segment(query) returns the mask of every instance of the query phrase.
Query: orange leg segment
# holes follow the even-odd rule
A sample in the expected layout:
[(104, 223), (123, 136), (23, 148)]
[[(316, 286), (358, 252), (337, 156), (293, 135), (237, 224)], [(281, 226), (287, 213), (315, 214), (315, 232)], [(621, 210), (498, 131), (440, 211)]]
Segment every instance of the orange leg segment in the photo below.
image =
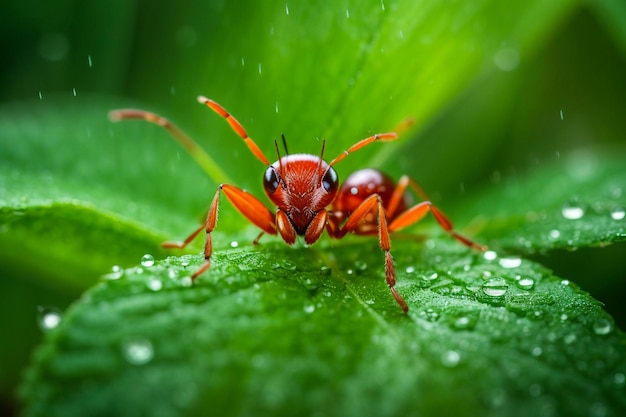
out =
[(363, 201), (350, 215), (346, 220), (346, 222), (341, 228), (337, 228), (335, 224), (329, 224), (328, 230), (331, 235), (336, 238), (340, 238), (351, 232), (356, 230), (360, 222), (364, 220), (369, 213), (376, 208), (378, 219), (379, 243), (381, 248), (385, 253), (385, 269), (386, 281), (395, 300), (405, 313), (408, 312), (408, 306), (395, 288), (396, 280), (396, 274), (392, 256), (390, 252), (391, 247), (391, 243), (389, 235), (390, 230), (387, 225), (386, 214), (381, 197), (377, 194), (373, 194)]
[(199, 96), (198, 100), (201, 104), (205, 104), (215, 112), (226, 120), (234, 131), (242, 138), (250, 150), (260, 161), (266, 165), (271, 164), (255, 142), (250, 138), (242, 125), (227, 111), (219, 104), (216, 102), (203, 96)]
[(274, 215), (255, 197), (251, 194), (237, 187), (226, 184), (221, 184), (216, 191), (209, 209), (206, 221), (200, 227), (195, 230), (182, 242), (165, 242), (161, 245), (166, 248), (184, 248), (205, 228), (206, 236), (204, 251), (205, 262), (192, 276), (192, 282), (199, 276), (210, 268), (210, 259), (212, 252), (212, 238), (211, 234), (215, 227), (216, 227), (220, 193), (223, 192), (236, 209), (250, 221), (262, 230), (261, 234), (256, 238), (255, 244), (264, 233), (272, 234), (276, 234), (277, 230)]
[(430, 211), (442, 228), (458, 241), (467, 246), (480, 251), (487, 250), (486, 246), (481, 245), (462, 235), (453, 230), (453, 226), (450, 220), (435, 206), (429, 201), (425, 201), (417, 204), (395, 217), (391, 222), (388, 229), (393, 232), (417, 223)]

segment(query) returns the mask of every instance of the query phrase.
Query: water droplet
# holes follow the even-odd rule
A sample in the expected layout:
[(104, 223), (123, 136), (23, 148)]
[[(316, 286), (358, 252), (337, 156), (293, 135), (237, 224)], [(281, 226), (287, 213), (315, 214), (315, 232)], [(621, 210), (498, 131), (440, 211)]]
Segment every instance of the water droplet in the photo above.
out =
[(606, 335), (610, 333), (613, 329), (613, 325), (611, 321), (605, 318), (600, 318), (593, 323), (593, 331), (598, 335)]
[(156, 279), (150, 279), (146, 284), (149, 289), (153, 291), (159, 291), (163, 288), (163, 284), (160, 280)]
[(285, 4), (285, 11), (286, 15), (289, 15), (289, 11), (288, 4)]
[(90, 54), (88, 54), (88, 65), (91, 69), (93, 65), (92, 61), (92, 58)]
[(560, 285), (569, 286), (570, 282), (569, 280), (563, 279), (560, 283), (562, 284)]
[(329, 267), (324, 265), (320, 267), (320, 272), (319, 270), (320, 275), (325, 276), (330, 276), (332, 272), (332, 269)]
[(76, 88), (73, 88), (72, 91), (74, 97), (78, 96), (77, 95), (77, 93)]
[(484, 283), (483, 282), (482, 289), (483, 293), (491, 297), (500, 297), (504, 295), (508, 289), (508, 285), (504, 279), (496, 277), (490, 279)]
[(237, 248), (239, 245), (238, 241), (231, 241), (230, 243), (230, 247), (233, 248)]
[(48, 332), (56, 328), (60, 323), (62, 319), (62, 314), (60, 310), (55, 307), (45, 306), (37, 306), (38, 316), (38, 323), (41, 330), (45, 332)]
[(405, 272), (408, 273), (414, 273), (415, 271), (415, 267), (411, 266), (407, 266), (409, 267), (406, 267)]
[(621, 220), (625, 218), (626, 214), (626, 212), (624, 208), (620, 207), (616, 207), (611, 210), (611, 218), (615, 220)]
[(153, 266), (155, 261), (153, 256), (149, 254), (145, 254), (141, 259), (141, 265), (144, 267), (149, 267)]
[(358, 260), (354, 263), (356, 271), (362, 272), (366, 270), (368, 266), (367, 265), (364, 261)]
[(313, 304), (305, 304), (304, 308), (303, 309), (305, 313), (310, 314), (314, 312), (315, 310), (315, 305)]
[(499, 262), (500, 266), (501, 266), (505, 268), (516, 268), (520, 266), (523, 260), (519, 257), (512, 256), (508, 256), (500, 259)]
[(524, 290), (528, 290), (532, 289), (535, 283), (533, 278), (528, 277), (521, 277), (516, 281), (517, 287)]
[(455, 318), (457, 319), (453, 322), (453, 326), (455, 329), (464, 330), (468, 330), (473, 329), (476, 324), (477, 320), (477, 317), (473, 316), (464, 316), (466, 315)]
[(258, 74), (261, 75), (262, 73), (262, 65), (260, 62), (258, 65)]
[(531, 354), (536, 357), (538, 357), (542, 355), (543, 354), (543, 350), (541, 347), (537, 346), (531, 350)]
[(192, 276), (184, 276), (180, 281), (180, 285), (183, 287), (190, 287), (193, 285), (193, 281), (191, 277)]
[(140, 337), (129, 339), (122, 344), (122, 353), (127, 362), (133, 365), (143, 365), (148, 363), (154, 358), (154, 349), (152, 344), (148, 339)]
[(124, 274), (124, 269), (117, 265), (114, 265), (111, 269), (110, 273), (105, 275), (104, 278), (107, 279), (113, 280), (120, 279)]
[(585, 213), (584, 207), (579, 204), (575, 201), (570, 201), (565, 203), (562, 207), (562, 213), (563, 217), (570, 220), (574, 220), (579, 219), (583, 217)]
[(439, 317), (439, 313), (431, 308), (427, 308), (429, 309), (419, 312), (421, 313), (419, 314), (427, 320), (432, 322), (437, 321)]
[(297, 269), (297, 265), (291, 262), (284, 260), (280, 260), (274, 265), (277, 267), (290, 271), (294, 271)]
[(620, 372), (613, 374), (613, 382), (617, 385), (624, 385), (624, 384), (626, 381), (626, 376), (622, 373), (618, 373)]
[(496, 259), (497, 258), (497, 254), (496, 252), (491, 250), (484, 251), (483, 258), (488, 261), (492, 261)]
[(554, 229), (549, 232), (549, 237), (551, 240), (555, 240), (559, 238), (561, 234), (559, 230)]
[(568, 316), (567, 314), (563, 313), (562, 315), (561, 313), (560, 320), (563, 321), (567, 321), (569, 317)]
[(441, 363), (445, 366), (451, 368), (457, 366), (460, 361), (461, 357), (460, 353), (454, 350), (448, 350), (441, 355)]

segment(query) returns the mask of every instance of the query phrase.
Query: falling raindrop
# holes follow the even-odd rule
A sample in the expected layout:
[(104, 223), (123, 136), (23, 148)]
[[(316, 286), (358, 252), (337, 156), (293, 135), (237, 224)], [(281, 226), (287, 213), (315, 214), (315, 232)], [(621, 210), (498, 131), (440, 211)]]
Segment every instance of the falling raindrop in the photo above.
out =
[(133, 365), (143, 365), (148, 363), (154, 358), (154, 349), (152, 343), (148, 339), (141, 337), (137, 337), (126, 340), (122, 345), (122, 353), (127, 362)]
[(155, 261), (153, 256), (149, 254), (145, 254), (141, 259), (141, 265), (144, 267), (149, 267), (153, 266)]
[(88, 65), (91, 69), (93, 65), (93, 64), (91, 55), (89, 53), (88, 58)]
[(508, 288), (508, 284), (506, 282), (503, 278), (494, 277), (486, 281), (482, 286), (482, 290), (484, 294), (494, 298), (501, 297), (505, 294)]
[(562, 214), (564, 218), (571, 220), (575, 220), (579, 219), (583, 217), (585, 213), (584, 207), (579, 204), (575, 201), (570, 201), (565, 203), (562, 207)]
[(37, 306), (38, 316), (38, 323), (41, 330), (45, 332), (48, 332), (56, 328), (60, 323), (62, 319), (62, 314), (60, 310), (55, 307), (45, 306)]
[(444, 352), (443, 352), (441, 356), (441, 363), (445, 366), (451, 368), (456, 366), (459, 364), (461, 357), (460, 353), (454, 350), (449, 350)]
[(77, 94), (76, 88), (73, 88), (72, 90), (74, 98), (75, 96), (76, 98)]

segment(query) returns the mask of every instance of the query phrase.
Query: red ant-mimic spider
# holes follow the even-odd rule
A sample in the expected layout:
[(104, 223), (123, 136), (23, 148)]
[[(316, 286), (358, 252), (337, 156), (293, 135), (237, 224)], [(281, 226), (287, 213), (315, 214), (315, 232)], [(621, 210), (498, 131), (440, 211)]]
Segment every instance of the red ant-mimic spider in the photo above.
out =
[[(264, 190), (271, 201), (277, 208), (274, 214), (253, 195), (235, 186), (227, 184), (219, 185), (209, 208), (206, 221), (181, 242), (163, 242), (163, 248), (184, 248), (204, 229), (206, 233), (204, 252), (205, 262), (192, 276), (193, 281), (209, 269), (212, 250), (212, 232), (216, 226), (220, 194), (223, 192), (235, 208), (262, 231), (254, 241), (255, 245), (264, 233), (274, 235), (279, 234), (288, 245), (294, 244), (297, 236), (303, 236), (307, 245), (317, 241), (325, 230), (333, 238), (339, 239), (350, 233), (361, 235), (378, 234), (380, 246), (385, 254), (386, 281), (394, 298), (404, 312), (408, 312), (408, 305), (395, 289), (396, 275), (393, 260), (390, 252), (391, 244), (389, 234), (417, 223), (430, 211), (441, 227), (454, 238), (466, 246), (483, 251), (485, 247), (457, 233), (449, 220), (437, 207), (432, 204), (416, 182), (406, 176), (402, 176), (397, 184), (388, 176), (376, 169), (365, 169), (354, 172), (340, 185), (334, 166), (350, 154), (376, 141), (393, 141), (399, 136), (394, 132), (376, 134), (357, 142), (328, 163), (323, 158), (325, 142), (323, 140), (320, 155), (288, 153), (284, 137), (285, 155), (281, 155), (276, 140), (275, 144), (278, 160), (271, 164), (240, 123), (218, 103), (201, 96), (197, 100), (206, 105), (226, 120), (234, 131), (243, 139), (253, 155), (267, 167), (263, 177)], [(167, 119), (143, 110), (124, 109), (111, 111), (109, 116), (112, 121), (131, 119), (142, 119), (162, 126), (191, 153), (199, 146)], [(406, 191), (409, 186), (423, 201), (409, 207), (409, 200)]]

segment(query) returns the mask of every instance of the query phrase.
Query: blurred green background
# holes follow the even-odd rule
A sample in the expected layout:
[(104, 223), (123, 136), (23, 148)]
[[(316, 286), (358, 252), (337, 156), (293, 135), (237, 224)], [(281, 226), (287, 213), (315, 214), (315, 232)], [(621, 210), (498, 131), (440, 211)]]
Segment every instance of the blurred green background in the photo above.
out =
[[(4, 130), (14, 119), (39, 121), (24, 143), (63, 126), (69, 132), (84, 132), (101, 113), (102, 119), (83, 145), (98, 154), (111, 137), (105, 109), (131, 106), (149, 109), (168, 116), (204, 146), (234, 183), (261, 195), (261, 168), (220, 119), (194, 101), (199, 93), (215, 99), (233, 112), (272, 160), (272, 141), (285, 132), (292, 152), (319, 152), (319, 139), (327, 138), (327, 155), (333, 156), (355, 141), (376, 132), (389, 130), (405, 117), (415, 117), (416, 124), (399, 143), (364, 152), (341, 163), (340, 175), (362, 166), (382, 167), (394, 177), (409, 173), (462, 225), (472, 220), (460, 202), (496, 182), (511, 179), (582, 150), (623, 147), (626, 128), (626, 4), (622, 1), (539, 1), (516, 5), (485, 1), (427, 3), (402, 1), (341, 2), (297, 2), (210, 1), (173, 4), (160, 1), (41, 1), (3, 2), (0, 8), (1, 63), (0, 68), (0, 104)], [(93, 175), (77, 170), (83, 154), (66, 149), (50, 149), (66, 156), (55, 166), (33, 147), (4, 141), (0, 158), (4, 175), (13, 171), (41, 174), (66, 169), (78, 181), (98, 189), (99, 182), (117, 184), (119, 193), (133, 195), (140, 207), (157, 201), (166, 214), (147, 218), (131, 213), (127, 216), (153, 229), (156, 236), (182, 237), (205, 208), (219, 178), (208, 179), (189, 159), (156, 128), (137, 127), (148, 134), (148, 142), (127, 145), (116, 142), (115, 154), (100, 153), (108, 168)], [(1, 240), (0, 291), (3, 343), (0, 379), (0, 415), (14, 412), (13, 388), (33, 348), (42, 337), (37, 325), (37, 306), (50, 305), (63, 309), (106, 272), (101, 263), (73, 270), (88, 276), (68, 286), (46, 278), (45, 267), (31, 265), (38, 259), (13, 259), (11, 242)], [(625, 286), (624, 243), (611, 247), (552, 252), (535, 257), (603, 302), (622, 328), (626, 326), (625, 312), (621, 307)], [(139, 258), (134, 252), (109, 262), (109, 266)], [(171, 157), (151, 156), (152, 145)]]

